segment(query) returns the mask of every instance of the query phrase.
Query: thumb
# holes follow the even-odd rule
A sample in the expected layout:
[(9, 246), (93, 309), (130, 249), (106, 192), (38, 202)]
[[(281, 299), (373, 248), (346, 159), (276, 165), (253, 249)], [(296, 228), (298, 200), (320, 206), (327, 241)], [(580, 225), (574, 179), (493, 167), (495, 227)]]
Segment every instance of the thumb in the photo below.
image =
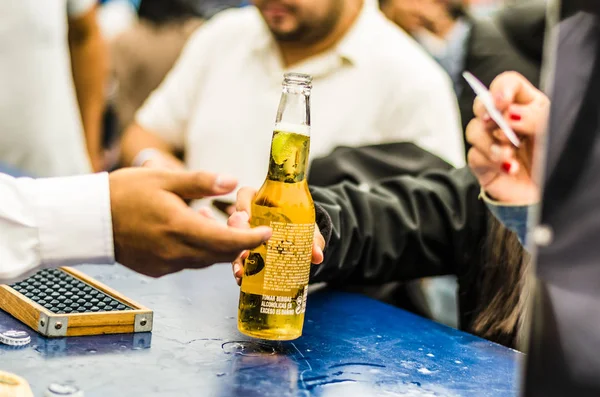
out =
[(324, 258), (325, 240), (319, 229), (318, 225), (315, 225), (314, 236), (312, 256), (312, 264), (320, 264), (323, 262)]
[(497, 108), (501, 111), (503, 111), (511, 104), (528, 104), (534, 101), (539, 93), (539, 91), (523, 76), (516, 72), (513, 71), (509, 72), (505, 72), (496, 77), (490, 86), (490, 91), (495, 100)]
[(247, 212), (243, 211), (239, 211), (241, 212), (234, 212), (229, 218), (227, 222), (227, 225), (232, 227), (241, 228), (250, 228), (249, 220), (249, 216)]
[(166, 190), (174, 193), (184, 199), (198, 199), (206, 196), (221, 195), (231, 192), (237, 185), (237, 180), (229, 176), (199, 171), (195, 172), (185, 171), (171, 171), (164, 174), (162, 187)]

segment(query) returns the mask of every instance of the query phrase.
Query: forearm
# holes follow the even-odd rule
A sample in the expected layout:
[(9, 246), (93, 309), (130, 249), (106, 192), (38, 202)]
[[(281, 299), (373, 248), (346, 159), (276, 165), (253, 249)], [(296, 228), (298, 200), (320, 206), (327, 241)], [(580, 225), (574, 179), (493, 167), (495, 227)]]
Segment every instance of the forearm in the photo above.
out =
[(417, 177), (402, 176), (388, 179), (374, 188), (369, 192), (365, 192), (350, 184), (342, 184), (324, 189), (315, 188), (311, 190), (316, 203), (326, 210), (332, 221), (332, 233), (325, 251), (325, 263), (313, 269), (313, 281), (326, 281), (332, 283), (375, 283), (406, 280), (434, 275), (453, 274), (462, 274), (467, 271), (471, 259), (485, 237), (488, 212), (478, 197), (479, 189), (477, 182), (467, 169), (449, 171), (432, 171)]
[(112, 224), (110, 205), (108, 176), (104, 174), (89, 175), (61, 178), (39, 179), (35, 180), (26, 178), (15, 179), (0, 173), (0, 208), (5, 210), (0, 212), (0, 232), (3, 237), (0, 247), (0, 283), (12, 282), (44, 267), (70, 265), (82, 263), (114, 263)]
[(121, 144), (121, 158), (123, 166), (130, 166), (136, 157), (142, 150), (149, 149), (155, 149), (161, 152), (161, 155), (169, 159), (178, 163), (182, 162), (173, 155), (174, 150), (167, 142), (155, 134), (147, 131), (134, 122), (125, 132)]
[(92, 163), (97, 172), (101, 166), (102, 142), (102, 121), (105, 99), (105, 86), (108, 73), (107, 54), (107, 48), (95, 20), (95, 11), (90, 11), (87, 15), (69, 23), (69, 43), (73, 78), (88, 150)]

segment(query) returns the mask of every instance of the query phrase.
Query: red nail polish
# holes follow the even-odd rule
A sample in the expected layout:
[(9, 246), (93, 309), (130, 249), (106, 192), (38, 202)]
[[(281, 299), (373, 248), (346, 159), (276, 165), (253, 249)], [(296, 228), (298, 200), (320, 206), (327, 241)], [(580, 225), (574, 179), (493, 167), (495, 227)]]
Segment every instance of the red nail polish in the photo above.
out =
[(514, 121), (520, 121), (521, 119), (521, 115), (513, 113), (510, 114), (510, 119)]
[(509, 175), (512, 167), (512, 163), (507, 161), (504, 161), (501, 166), (504, 171)]

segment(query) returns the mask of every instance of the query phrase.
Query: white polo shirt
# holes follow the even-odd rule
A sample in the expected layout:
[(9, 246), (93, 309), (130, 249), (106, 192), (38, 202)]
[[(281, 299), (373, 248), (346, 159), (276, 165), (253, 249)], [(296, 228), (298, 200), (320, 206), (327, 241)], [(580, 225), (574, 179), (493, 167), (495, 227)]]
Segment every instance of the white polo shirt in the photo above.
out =
[(0, 161), (18, 168), (34, 176), (54, 176), (79, 174), (91, 171), (72, 78), (67, 36), (67, 16), (78, 16), (90, 10), (96, 0), (2, 0), (0, 4)]
[(143, 128), (160, 136), (176, 148), (185, 150), (185, 160), (188, 167), (233, 175), (240, 179), (240, 185), (260, 187), (266, 175), (272, 134), (284, 73), (290, 71), (308, 73), (314, 77), (311, 104), (311, 157), (324, 156), (339, 145), (360, 145), (398, 141), (411, 141), (436, 154), (458, 167), (465, 165), (462, 133), (458, 109), (451, 81), (439, 66), (409, 36), (386, 19), (373, 4), (366, 3), (353, 27), (336, 47), (287, 69), (282, 64), (279, 50), (257, 9), (253, 7), (223, 11), (194, 33), (172, 71), (137, 113), (136, 120)]

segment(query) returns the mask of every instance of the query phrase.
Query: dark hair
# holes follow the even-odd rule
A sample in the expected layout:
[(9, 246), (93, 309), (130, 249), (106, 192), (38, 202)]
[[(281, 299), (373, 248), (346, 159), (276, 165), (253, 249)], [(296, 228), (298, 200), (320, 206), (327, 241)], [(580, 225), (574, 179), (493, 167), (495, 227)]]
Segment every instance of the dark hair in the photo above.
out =
[(141, 0), (141, 1), (138, 11), (139, 18), (147, 20), (156, 24), (161, 24), (177, 20), (185, 19), (193, 17), (202, 17), (199, 12), (193, 1), (187, 0)]
[(532, 277), (530, 267), (531, 256), (524, 250), (515, 233), (508, 230), (495, 218), (490, 215), (489, 224), (489, 232), (484, 249), (487, 257), (483, 265), (482, 277), (479, 282), (480, 298), (478, 303), (477, 314), (472, 327), (474, 333), (487, 339), (509, 346), (518, 346), (520, 338), (524, 337), (523, 327), (527, 326), (526, 320), (527, 300), (531, 287)]

